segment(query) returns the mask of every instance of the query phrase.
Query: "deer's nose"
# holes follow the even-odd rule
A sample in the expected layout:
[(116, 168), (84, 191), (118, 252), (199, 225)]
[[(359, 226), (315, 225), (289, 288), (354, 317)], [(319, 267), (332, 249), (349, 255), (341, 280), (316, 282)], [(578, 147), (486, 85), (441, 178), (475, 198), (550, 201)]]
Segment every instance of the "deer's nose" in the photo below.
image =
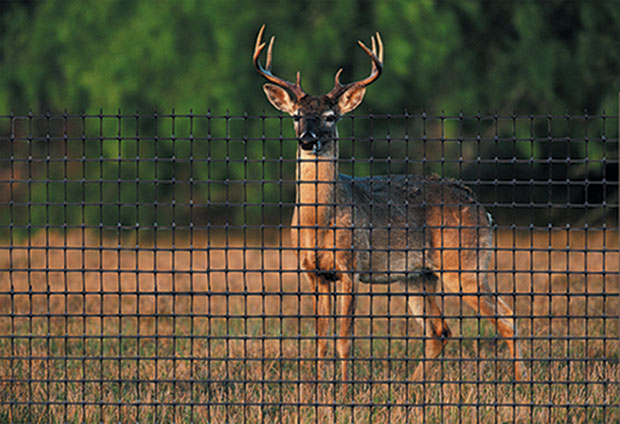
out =
[(307, 150), (313, 150), (315, 146), (319, 139), (317, 135), (311, 130), (307, 130), (302, 132), (298, 138), (302, 149)]
[(299, 140), (303, 142), (312, 143), (310, 142), (315, 142), (318, 140), (318, 136), (311, 130), (306, 130), (301, 133), (299, 137)]

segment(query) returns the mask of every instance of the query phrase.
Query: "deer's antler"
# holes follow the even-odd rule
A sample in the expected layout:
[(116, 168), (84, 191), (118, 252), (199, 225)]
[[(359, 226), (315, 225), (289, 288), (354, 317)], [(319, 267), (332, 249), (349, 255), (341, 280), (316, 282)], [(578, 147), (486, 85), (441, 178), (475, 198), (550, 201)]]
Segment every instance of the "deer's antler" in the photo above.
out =
[(290, 90), (299, 100), (307, 94), (301, 89), (300, 72), (297, 72), (296, 84), (294, 84), (278, 77), (272, 74), (271, 70), (272, 58), (272, 50), (275, 36), (271, 37), (267, 51), (267, 56), (265, 68), (259, 63), (259, 57), (266, 44), (262, 42), (262, 36), (266, 25), (262, 25), (257, 37), (253, 57), (253, 63), (258, 72), (267, 80), (281, 87)]
[(346, 90), (355, 85), (364, 87), (367, 86), (376, 80), (381, 75), (383, 64), (383, 44), (378, 31), (376, 34), (376, 42), (374, 36), (371, 37), (371, 50), (362, 41), (358, 41), (359, 45), (372, 60), (372, 65), (371, 74), (365, 79), (347, 84), (341, 84), (340, 80), (340, 76), (343, 70), (341, 67), (337, 72), (334, 81), (334, 88), (326, 95), (331, 98), (335, 99), (342, 95)]

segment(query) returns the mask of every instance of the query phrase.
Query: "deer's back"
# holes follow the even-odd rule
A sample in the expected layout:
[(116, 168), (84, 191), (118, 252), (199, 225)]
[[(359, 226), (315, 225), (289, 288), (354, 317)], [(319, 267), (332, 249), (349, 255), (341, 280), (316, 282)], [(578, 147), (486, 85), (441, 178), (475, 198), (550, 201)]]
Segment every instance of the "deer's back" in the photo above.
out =
[(417, 178), (409, 175), (356, 178), (340, 175), (337, 186), (337, 210), (333, 224), (339, 229), (348, 228), (352, 235), (352, 258), (361, 278), (374, 282), (388, 282), (405, 274), (413, 276), (441, 269), (479, 269), (487, 266), (491, 243), (490, 217), (468, 188), (450, 180), (441, 179), (437, 177)]

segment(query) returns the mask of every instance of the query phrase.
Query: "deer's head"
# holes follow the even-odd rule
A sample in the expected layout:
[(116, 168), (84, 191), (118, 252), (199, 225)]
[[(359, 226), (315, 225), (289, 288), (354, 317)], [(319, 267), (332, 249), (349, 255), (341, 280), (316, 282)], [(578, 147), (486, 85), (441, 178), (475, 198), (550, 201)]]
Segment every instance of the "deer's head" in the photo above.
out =
[(370, 58), (372, 62), (372, 69), (370, 75), (362, 80), (346, 84), (340, 83), (340, 76), (342, 68), (336, 73), (333, 89), (327, 94), (320, 96), (312, 96), (305, 93), (301, 87), (300, 73), (297, 72), (296, 83), (286, 81), (271, 73), (272, 55), (272, 50), (275, 37), (271, 38), (268, 46), (266, 64), (264, 69), (259, 62), (259, 57), (266, 45), (261, 41), (265, 27), (263, 24), (257, 37), (253, 58), (254, 65), (259, 73), (270, 82), (262, 86), (268, 99), (275, 108), (290, 115), (294, 118), (294, 126), (299, 145), (303, 151), (317, 155), (335, 151), (334, 141), (337, 137), (336, 123), (342, 116), (358, 107), (362, 100), (367, 86), (376, 80), (381, 74), (383, 58), (383, 47), (381, 39), (377, 32), (376, 39), (371, 36), (371, 50), (359, 40), (358, 43)]

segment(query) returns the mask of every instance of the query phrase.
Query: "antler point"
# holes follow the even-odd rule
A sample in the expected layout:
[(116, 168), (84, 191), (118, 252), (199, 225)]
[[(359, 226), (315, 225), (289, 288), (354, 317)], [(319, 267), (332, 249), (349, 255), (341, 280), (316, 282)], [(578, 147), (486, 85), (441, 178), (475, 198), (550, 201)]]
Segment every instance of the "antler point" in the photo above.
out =
[(340, 79), (339, 81), (340, 76), (343, 71), (343, 68), (339, 68), (335, 75), (335, 85), (340, 85)]
[(297, 84), (291, 83), (276, 76), (271, 73), (272, 53), (275, 36), (270, 37), (265, 67), (264, 69), (259, 62), (259, 58), (266, 45), (262, 40), (263, 32), (264, 34), (265, 25), (263, 24), (260, 29), (256, 40), (253, 58), (254, 65), (257, 71), (268, 81), (281, 87), (289, 90), (299, 98), (303, 97), (305, 94), (301, 88), (300, 83), (300, 73), (297, 74)]
[(350, 87), (355, 85), (365, 87), (375, 81), (380, 75), (382, 71), (383, 44), (377, 31), (377, 39), (373, 36), (371, 36), (371, 44), (372, 50), (367, 47), (361, 40), (356, 41), (358, 44), (370, 58), (372, 63), (371, 75), (362, 80), (344, 85), (340, 83), (339, 78), (342, 71), (342, 68), (337, 72), (334, 81), (334, 88), (328, 93), (328, 97), (335, 98), (339, 96)]
[(272, 36), (270, 40), (268, 49), (267, 54), (266, 65), (266, 69), (269, 70), (271, 69), (272, 57), (272, 53), (273, 45), (275, 40), (275, 36)]

